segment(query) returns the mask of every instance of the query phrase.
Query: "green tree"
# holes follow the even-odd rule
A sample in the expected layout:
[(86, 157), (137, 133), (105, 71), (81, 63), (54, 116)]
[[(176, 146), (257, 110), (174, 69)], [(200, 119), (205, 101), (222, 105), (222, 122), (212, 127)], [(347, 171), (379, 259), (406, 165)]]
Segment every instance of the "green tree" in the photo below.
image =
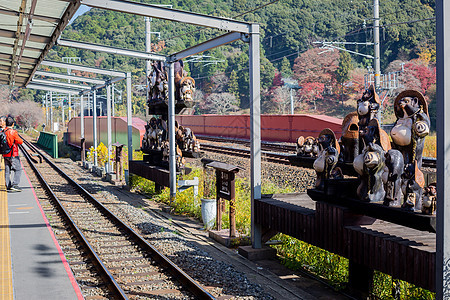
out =
[(289, 61), (286, 57), (284, 57), (281, 62), (280, 69), (281, 74), (283, 78), (288, 78), (292, 76), (293, 75), (293, 71), (291, 65)]
[(349, 53), (345, 51), (341, 51), (339, 55), (339, 63), (338, 67), (335, 72), (336, 80), (339, 87), (340, 93), (340, 97), (342, 104), (343, 102), (344, 86), (344, 83), (348, 81), (350, 77), (350, 72), (352, 69), (352, 62), (351, 57)]

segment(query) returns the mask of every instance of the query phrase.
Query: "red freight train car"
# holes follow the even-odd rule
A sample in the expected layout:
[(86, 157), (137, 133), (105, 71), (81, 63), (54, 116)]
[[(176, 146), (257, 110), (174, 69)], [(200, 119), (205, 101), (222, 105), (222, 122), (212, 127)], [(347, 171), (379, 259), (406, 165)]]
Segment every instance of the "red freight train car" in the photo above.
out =
[[(337, 138), (341, 137), (341, 129), (342, 119), (321, 115), (261, 115), (261, 139), (264, 141), (287, 142), (295, 142), (299, 136), (310, 136), (317, 137), (323, 128), (329, 128), (335, 132)], [(182, 126), (190, 128), (196, 135), (217, 136), (245, 139), (249, 139), (250, 133), (250, 115), (180, 115), (176, 117), (178, 121)]]

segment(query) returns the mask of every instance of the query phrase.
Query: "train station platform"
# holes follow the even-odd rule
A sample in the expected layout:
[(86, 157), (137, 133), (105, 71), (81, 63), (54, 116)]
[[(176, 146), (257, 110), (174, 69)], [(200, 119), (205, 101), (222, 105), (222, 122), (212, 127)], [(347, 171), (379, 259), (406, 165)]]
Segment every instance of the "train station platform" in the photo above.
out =
[(71, 270), (57, 241), (32, 187), (24, 169), (19, 186), (23, 192), (7, 192), (5, 186), (4, 168), (2, 164), (0, 174), (0, 299), (83, 299), (82, 295)]

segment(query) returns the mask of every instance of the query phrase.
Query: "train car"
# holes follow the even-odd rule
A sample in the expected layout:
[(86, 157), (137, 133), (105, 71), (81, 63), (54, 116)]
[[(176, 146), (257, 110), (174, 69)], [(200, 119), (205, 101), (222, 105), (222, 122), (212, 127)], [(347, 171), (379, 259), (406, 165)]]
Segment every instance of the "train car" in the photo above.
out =
[[(338, 139), (341, 135), (341, 131), (342, 119), (323, 115), (261, 115), (261, 138), (263, 141), (295, 143), (299, 136), (310, 136), (317, 137), (323, 128), (330, 128), (335, 134)], [(178, 115), (176, 119), (182, 126), (191, 128), (191, 130), (195, 132), (197, 136), (205, 135), (206, 136), (217, 136), (242, 139), (249, 139), (250, 135), (250, 115)]]
[[(341, 135), (341, 128), (342, 120), (337, 118), (327, 116), (315, 115), (261, 115), (261, 135), (263, 141), (288, 142), (295, 143), (297, 138), (302, 135), (317, 137), (322, 128), (329, 128), (333, 131), (338, 139)], [(216, 136), (244, 139), (249, 139), (250, 133), (250, 115), (177, 115), (176, 118), (179, 124), (185, 128), (190, 128), (195, 135)], [(112, 117), (112, 141), (127, 144), (127, 123), (125, 117)], [(140, 149), (145, 132), (145, 126), (147, 123), (139, 118), (133, 116), (133, 127), (132, 131), (133, 139), (133, 149)], [(69, 144), (80, 147), (80, 117), (74, 117), (69, 123), (67, 131)], [(107, 140), (107, 117), (98, 117), (98, 133), (99, 141), (106, 144)], [(87, 148), (92, 146), (92, 117), (87, 116), (85, 119), (85, 135)]]
[[(111, 126), (112, 124), (112, 143), (118, 142), (125, 145), (128, 145), (127, 138), (128, 140), (127, 131), (127, 117), (112, 117)], [(67, 140), (68, 144), (77, 147), (81, 147), (81, 131), (80, 127), (81, 121), (81, 117), (74, 117), (69, 121), (67, 129)], [(142, 139), (144, 135), (146, 122), (136, 117), (132, 117), (132, 139), (133, 149), (137, 150), (141, 148)], [(107, 117), (98, 117), (97, 130), (98, 144), (101, 142), (107, 146)], [(86, 148), (93, 146), (93, 116), (84, 116), (85, 124), (85, 136)]]

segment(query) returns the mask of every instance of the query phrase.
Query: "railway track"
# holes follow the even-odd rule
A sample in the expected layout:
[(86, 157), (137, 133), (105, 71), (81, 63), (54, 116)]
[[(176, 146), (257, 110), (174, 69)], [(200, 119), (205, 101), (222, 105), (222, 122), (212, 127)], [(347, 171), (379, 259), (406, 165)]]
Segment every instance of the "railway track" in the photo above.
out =
[[(248, 149), (238, 148), (208, 144), (201, 144), (201, 149), (207, 151), (229, 155), (241, 157), (246, 158), (250, 158), (250, 150)], [(289, 154), (269, 152), (270, 151), (262, 151), (262, 159), (266, 161), (281, 164), (289, 165), (291, 164), (289, 160)]]
[[(296, 155), (296, 146), (282, 143), (278, 143), (266, 142), (262, 141), (261, 144), (261, 149), (276, 163), (280, 163), (285, 164), (285, 160), (283, 158), (287, 156), (281, 153), (288, 153), (291, 155)], [(221, 143), (230, 143), (243, 145), (249, 148), (250, 144), (249, 140), (240, 139), (233, 139), (221, 137), (199, 136), (198, 139), (209, 141)], [(216, 148), (220, 153), (240, 156), (239, 152), (240, 153), (244, 153), (247, 149), (236, 149), (235, 154), (233, 154), (233, 148), (223, 146), (222, 149)], [(422, 167), (425, 168), (436, 168), (436, 158), (427, 157), (423, 157), (422, 162), (423, 160)], [(210, 149), (214, 152), (214, 148), (210, 146), (218, 147), (219, 146), (201, 143), (202, 149), (206, 150)], [(249, 157), (250, 153), (248, 149), (248, 156), (241, 156), (244, 157)]]
[[(188, 275), (121, 220), (60, 169), (45, 155), (38, 150), (30, 143), (25, 142), (30, 151), (22, 147), (22, 151), (40, 183), (62, 220), (61, 227), (67, 228), (69, 232), (65, 240), (77, 240), (71, 249), (74, 253), (79, 252), (83, 258), (71, 264), (72, 269), (77, 270), (77, 264), (85, 267), (79, 272), (74, 272), (78, 282), (89, 281), (84, 287), (85, 290), (90, 288), (99, 290), (93, 295), (107, 299), (121, 299), (158, 298), (165, 297), (181, 299), (214, 299), (214, 297)], [(45, 161), (41, 164), (34, 163), (39, 155)], [(51, 217), (57, 215), (46, 212)], [(70, 264), (70, 255), (67, 259)]]

